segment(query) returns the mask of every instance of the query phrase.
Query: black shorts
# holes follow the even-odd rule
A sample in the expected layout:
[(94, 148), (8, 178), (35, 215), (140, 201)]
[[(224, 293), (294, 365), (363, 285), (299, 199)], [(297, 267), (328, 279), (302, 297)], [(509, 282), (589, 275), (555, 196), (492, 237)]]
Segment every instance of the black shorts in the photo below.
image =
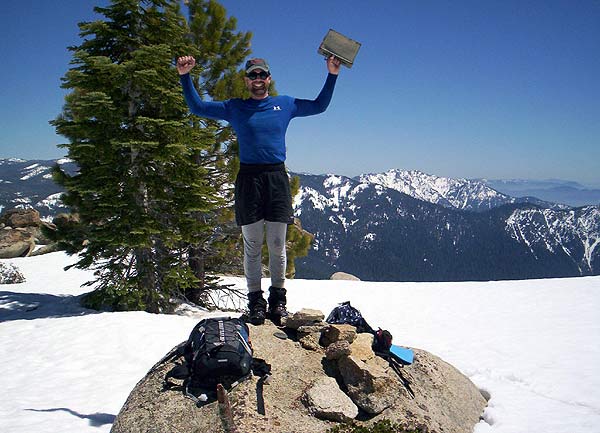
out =
[(292, 201), (288, 176), (283, 162), (278, 164), (240, 164), (240, 169), (235, 182), (235, 207), (236, 223), (240, 226), (254, 223), (262, 219), (272, 222), (280, 222), (293, 225), (293, 218)]

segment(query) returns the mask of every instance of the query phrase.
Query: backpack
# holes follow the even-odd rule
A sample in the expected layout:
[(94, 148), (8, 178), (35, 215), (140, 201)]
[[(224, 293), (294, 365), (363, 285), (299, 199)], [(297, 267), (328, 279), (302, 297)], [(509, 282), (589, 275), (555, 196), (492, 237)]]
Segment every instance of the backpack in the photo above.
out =
[[(181, 387), (185, 396), (191, 399), (199, 406), (216, 397), (217, 384), (222, 385), (224, 389), (230, 390), (242, 381), (249, 378), (252, 372), (260, 372), (267, 377), (270, 373), (270, 365), (261, 360), (252, 358), (253, 352), (249, 337), (249, 328), (240, 318), (221, 317), (203, 319), (194, 326), (187, 341), (179, 345), (163, 358), (155, 367), (182, 356), (184, 360), (183, 364), (176, 364), (165, 376), (162, 388), (166, 390), (176, 387)], [(171, 382), (170, 378), (184, 381), (181, 386)]]
[[(194, 401), (198, 407), (216, 400), (220, 391), (225, 394), (243, 381), (250, 378), (252, 374), (261, 377), (257, 382), (257, 410), (261, 415), (265, 415), (263, 392), (263, 385), (271, 375), (271, 366), (264, 359), (254, 358), (247, 324), (240, 318), (221, 317), (203, 319), (193, 328), (188, 339), (176, 347), (154, 366), (152, 371), (170, 361), (183, 357), (183, 364), (177, 363), (165, 376), (163, 382), (163, 390), (170, 390), (176, 388), (182, 389), (184, 396)], [(184, 381), (181, 385), (171, 382), (171, 378)]]
[(372, 347), (375, 353), (389, 351), (392, 345), (392, 341), (393, 337), (389, 331), (379, 328), (374, 334), (374, 338)]
[(187, 368), (188, 368), (191, 388), (214, 388), (218, 382), (226, 388), (231, 387), (234, 383), (250, 374), (252, 365), (252, 357), (253, 353), (249, 337), (248, 325), (238, 318), (208, 318), (201, 321), (194, 327), (184, 348), (183, 353)]

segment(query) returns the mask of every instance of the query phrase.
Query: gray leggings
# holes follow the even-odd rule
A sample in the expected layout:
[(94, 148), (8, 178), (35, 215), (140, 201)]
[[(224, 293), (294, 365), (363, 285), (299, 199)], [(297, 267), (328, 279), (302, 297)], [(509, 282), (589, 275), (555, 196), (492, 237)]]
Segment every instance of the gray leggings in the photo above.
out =
[(279, 288), (284, 288), (285, 283), (286, 261), (286, 247), (285, 249), (287, 224), (285, 223), (261, 220), (254, 223), (242, 226), (242, 231), (244, 247), (244, 270), (247, 281), (248, 292), (261, 291), (261, 279), (262, 275), (261, 252), (264, 238), (265, 226), (266, 228), (266, 238), (269, 255), (269, 269), (271, 280), (271, 286)]

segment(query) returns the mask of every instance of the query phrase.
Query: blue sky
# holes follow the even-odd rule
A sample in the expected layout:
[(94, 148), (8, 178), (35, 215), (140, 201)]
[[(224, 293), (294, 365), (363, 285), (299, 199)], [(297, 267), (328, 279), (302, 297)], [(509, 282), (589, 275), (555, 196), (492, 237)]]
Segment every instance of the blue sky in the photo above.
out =
[[(590, 186), (600, 186), (600, 2), (591, 0), (567, 1), (376, 1), (334, 0), (274, 1), (222, 0), (229, 14), (237, 18), (239, 30), (253, 31), (253, 54), (269, 60), (279, 93), (304, 98), (316, 97), (326, 76), (325, 62), (315, 51), (329, 27), (363, 43), (353, 69), (342, 69), (331, 105), (323, 115), (293, 120), (287, 135), (288, 166), (295, 171), (351, 175), (384, 171), (391, 168), (414, 169), (441, 176), (538, 179), (555, 178), (575, 180)], [(69, 67), (70, 54), (65, 47), (79, 43), (77, 22), (98, 18), (91, 8), (109, 3), (105, 0), (22, 0), (5, 4), (0, 19), (1, 58), (0, 157), (20, 157), (30, 159), (58, 158), (65, 153), (55, 145), (64, 141), (47, 122), (61, 111), (65, 92), (60, 87), (60, 79)]]

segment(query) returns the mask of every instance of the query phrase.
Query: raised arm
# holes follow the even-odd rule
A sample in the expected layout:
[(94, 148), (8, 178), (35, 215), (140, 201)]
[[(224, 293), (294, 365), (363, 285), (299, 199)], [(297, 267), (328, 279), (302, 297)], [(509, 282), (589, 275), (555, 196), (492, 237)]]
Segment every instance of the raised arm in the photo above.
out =
[(190, 74), (189, 74), (195, 65), (195, 59), (191, 56), (178, 57), (177, 64), (177, 69), (180, 76), (180, 81), (182, 85), (185, 100), (192, 113), (200, 116), (218, 120), (229, 120), (228, 112), (226, 102), (217, 102), (203, 101), (198, 94), (193, 84)]
[(328, 75), (325, 83), (317, 98), (313, 100), (299, 99), (295, 99), (295, 112), (293, 113), (293, 117), (301, 117), (313, 115), (321, 113), (325, 111), (330, 103), (337, 78), (340, 68), (341, 61), (332, 55), (327, 60)]

